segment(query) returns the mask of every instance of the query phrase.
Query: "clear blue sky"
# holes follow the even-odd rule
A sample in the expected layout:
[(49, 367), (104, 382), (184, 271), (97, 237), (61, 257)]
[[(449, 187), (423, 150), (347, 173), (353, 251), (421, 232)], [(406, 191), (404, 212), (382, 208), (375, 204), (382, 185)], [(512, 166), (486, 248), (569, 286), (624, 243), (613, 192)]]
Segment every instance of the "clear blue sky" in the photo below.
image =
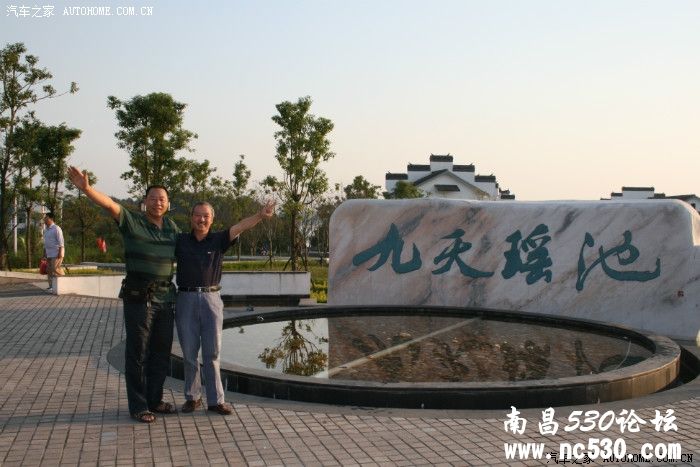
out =
[[(652, 186), (668, 195), (700, 192), (700, 1), (674, 1), (398, 1), (146, 1), (40, 2), (55, 7), (53, 18), (17, 18), (7, 15), (8, 6), (24, 3), (0, 0), (0, 45), (22, 41), (54, 75), (54, 85), (61, 90), (77, 80), (81, 92), (37, 105), (38, 117), (49, 123), (65, 122), (84, 131), (71, 161), (96, 173), (100, 190), (123, 197), (127, 190), (119, 175), (128, 168), (128, 155), (116, 147), (114, 112), (105, 106), (108, 94), (124, 99), (160, 90), (187, 104), (185, 127), (199, 134), (192, 157), (209, 159), (221, 175), (229, 179), (237, 154), (244, 154), (256, 180), (280, 172), (274, 157), (274, 104), (307, 95), (313, 97), (312, 113), (332, 119), (336, 128), (330, 135), (336, 158), (325, 166), (330, 182), (347, 184), (358, 174), (383, 187), (385, 172), (403, 172), (407, 163), (427, 163), (430, 153), (454, 155), (456, 164), (475, 163), (478, 174), (495, 174), (502, 188), (509, 188), (522, 200), (567, 199), (597, 199), (625, 186)], [(113, 17), (62, 16), (65, 5), (111, 6)], [(153, 6), (153, 16), (117, 17), (117, 6)]]

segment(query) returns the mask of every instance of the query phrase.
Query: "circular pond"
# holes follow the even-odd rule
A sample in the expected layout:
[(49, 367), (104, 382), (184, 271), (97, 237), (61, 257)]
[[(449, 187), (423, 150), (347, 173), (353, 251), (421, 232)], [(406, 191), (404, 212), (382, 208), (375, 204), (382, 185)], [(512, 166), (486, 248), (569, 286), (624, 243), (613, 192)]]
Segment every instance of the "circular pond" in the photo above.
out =
[(267, 397), (324, 403), (364, 406), (461, 409), (476, 408), (540, 407), (583, 404), (631, 398), (659, 391), (674, 383), (679, 373), (681, 349), (669, 339), (593, 322), (532, 314), (479, 309), (380, 307), (321, 307), (310, 309), (294, 309), (254, 316), (226, 319), (222, 353), (222, 375), (226, 389)]

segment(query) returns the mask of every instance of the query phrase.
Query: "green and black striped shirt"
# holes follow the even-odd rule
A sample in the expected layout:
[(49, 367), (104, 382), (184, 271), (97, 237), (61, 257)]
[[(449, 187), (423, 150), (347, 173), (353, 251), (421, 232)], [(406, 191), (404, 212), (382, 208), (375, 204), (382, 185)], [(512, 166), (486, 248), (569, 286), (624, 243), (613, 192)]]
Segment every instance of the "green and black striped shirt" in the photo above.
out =
[[(151, 223), (143, 212), (132, 212), (120, 205), (120, 213), (118, 223), (119, 229), (123, 237), (127, 278), (131, 282), (137, 282), (148, 283), (156, 281), (161, 282), (167, 282), (171, 281), (174, 271), (176, 236), (180, 232), (176, 224), (168, 217), (163, 218), (162, 229)], [(169, 287), (159, 287), (153, 297), (154, 301), (174, 301), (174, 296)]]

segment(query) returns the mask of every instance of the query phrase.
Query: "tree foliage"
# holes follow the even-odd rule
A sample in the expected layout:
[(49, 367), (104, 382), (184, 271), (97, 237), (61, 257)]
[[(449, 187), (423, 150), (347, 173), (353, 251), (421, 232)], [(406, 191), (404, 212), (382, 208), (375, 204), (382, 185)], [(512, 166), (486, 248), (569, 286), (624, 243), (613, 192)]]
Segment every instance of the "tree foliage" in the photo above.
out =
[[(34, 180), (39, 170), (36, 164), (37, 157), (37, 150), (39, 134), (43, 126), (34, 116), (31, 111), (14, 130), (11, 144), (15, 152), (16, 160), (12, 182), (14, 189), (17, 208), (16, 219), (22, 214), (24, 218), (24, 246), (25, 256), (24, 260), (27, 267), (31, 267), (33, 262), (33, 253), (35, 249), (33, 228), (34, 224), (34, 209), (41, 201), (41, 186), (34, 186)], [(19, 227), (13, 224), (13, 228)]]
[(58, 126), (43, 126), (39, 129), (36, 142), (35, 163), (41, 175), (43, 185), (46, 191), (44, 201), (49, 211), (58, 212), (58, 190), (63, 184), (66, 179), (67, 167), (67, 159), (74, 150), (72, 142), (81, 135), (81, 130), (67, 127), (65, 122)]
[[(96, 238), (95, 232), (95, 228), (100, 216), (100, 209), (69, 181), (68, 179), (65, 186), (71, 194), (64, 199), (64, 221), (62, 227), (66, 233), (80, 238), (80, 261), (85, 262), (85, 253), (88, 239)], [(87, 171), (89, 183), (93, 186), (97, 181), (96, 177), (92, 172)]]
[(251, 173), (244, 161), (245, 155), (241, 154), (238, 161), (234, 164), (233, 178), (231, 182), (231, 187), (233, 195), (237, 198), (247, 193), (246, 192)]
[(344, 191), (346, 199), (377, 199), (381, 193), (381, 187), (378, 185), (373, 185), (361, 175), (359, 175), (354, 178), (352, 183), (344, 187)]
[(302, 246), (298, 239), (299, 217), (303, 209), (311, 204), (329, 188), (327, 178), (320, 165), (335, 156), (330, 150), (330, 142), (327, 137), (334, 127), (330, 119), (310, 115), (311, 98), (307, 96), (298, 99), (296, 103), (285, 101), (276, 105), (278, 114), (271, 118), (281, 128), (273, 134), (276, 140), (276, 158), (283, 172), (281, 181), (269, 176), (265, 182), (270, 186), (274, 186), (282, 201), (283, 210), (289, 215), (291, 248), (290, 261), (292, 270), (296, 271)]
[(71, 83), (69, 91), (59, 94), (49, 82), (53, 75), (45, 68), (39, 67), (37, 57), (27, 53), (24, 43), (13, 43), (5, 46), (0, 52), (0, 83), (2, 83), (2, 92), (0, 96), (0, 268), (8, 269), (8, 256), (9, 220), (13, 214), (13, 204), (16, 198), (18, 186), (12, 182), (16, 177), (16, 172), (21, 164), (18, 159), (19, 153), (13, 145), (13, 133), (23, 119), (33, 120), (33, 115), (27, 108), (41, 100), (57, 97), (64, 94), (77, 92), (78, 88), (75, 82)]
[(401, 180), (397, 182), (393, 191), (389, 193), (385, 193), (385, 198), (390, 199), (405, 199), (420, 198), (425, 196), (422, 190), (421, 190), (412, 183), (405, 181)]
[(190, 150), (189, 143), (193, 138), (197, 138), (196, 134), (183, 128), (183, 115), (186, 104), (175, 101), (172, 96), (166, 93), (152, 93), (144, 96), (138, 95), (125, 102), (113, 96), (108, 96), (108, 107), (115, 110), (117, 120), (120, 130), (115, 133), (118, 147), (129, 152), (131, 170), (122, 173), (121, 178), (131, 182), (130, 193), (139, 196), (143, 196), (147, 187), (151, 185), (163, 185), (173, 192), (178, 191), (187, 181), (187, 159), (176, 157), (179, 150)]

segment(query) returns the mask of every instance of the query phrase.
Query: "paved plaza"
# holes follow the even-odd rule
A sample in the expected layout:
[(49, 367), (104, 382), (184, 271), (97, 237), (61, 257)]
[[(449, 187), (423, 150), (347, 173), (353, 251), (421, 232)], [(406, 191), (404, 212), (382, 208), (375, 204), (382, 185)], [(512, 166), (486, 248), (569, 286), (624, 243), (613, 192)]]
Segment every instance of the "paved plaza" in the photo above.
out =
[[(523, 434), (506, 431), (504, 424), (510, 411), (430, 411), (329, 406), (272, 400), (227, 392), (227, 400), (234, 403), (235, 413), (227, 417), (201, 410), (191, 414), (161, 415), (153, 425), (136, 423), (128, 415), (124, 377), (108, 360), (108, 354), (124, 340), (121, 301), (79, 296), (52, 296), (28, 281), (0, 277), (0, 465), (266, 465), (379, 465), (383, 466), (444, 465), (556, 465), (564, 461), (551, 459), (506, 459), (504, 443), (545, 443), (545, 454), (559, 451), (561, 443), (584, 443), (588, 449), (593, 439), (609, 438), (612, 442), (625, 443), (627, 453), (639, 453), (645, 442), (655, 446), (681, 445), (683, 456), (678, 462), (646, 461), (635, 455), (627, 462), (577, 461), (591, 465), (700, 465), (700, 391), (697, 383), (636, 400), (580, 407), (555, 408), (556, 434), (541, 434), (538, 426), (543, 417), (541, 409), (520, 410), (519, 417), (527, 421)], [(646, 424), (622, 428), (616, 423), (602, 432), (603, 416), (593, 430), (564, 431), (574, 410), (610, 412), (623, 419), (632, 409)], [(183, 402), (180, 380), (167, 379), (165, 400), (180, 407)], [(676, 419), (655, 427), (651, 420), (671, 409)]]

